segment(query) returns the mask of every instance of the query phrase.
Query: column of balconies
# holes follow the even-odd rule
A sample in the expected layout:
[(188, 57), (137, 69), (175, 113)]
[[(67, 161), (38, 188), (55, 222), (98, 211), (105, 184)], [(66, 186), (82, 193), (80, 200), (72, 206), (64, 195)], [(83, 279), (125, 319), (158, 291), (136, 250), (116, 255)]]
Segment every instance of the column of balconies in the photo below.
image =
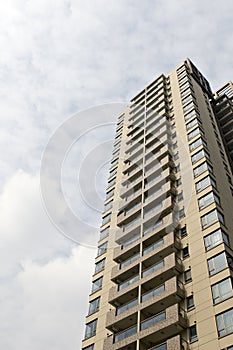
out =
[(168, 338), (174, 337), (187, 327), (187, 320), (184, 311), (180, 308), (178, 303), (177, 303), (156, 314), (150, 317), (150, 311), (145, 311), (141, 320), (138, 325), (135, 324), (128, 328), (114, 334), (110, 336), (105, 340), (103, 349), (106, 350), (113, 349), (111, 350), (123, 349), (127, 349), (127, 347), (134, 343), (138, 340), (148, 348), (155, 348), (156, 344), (159, 344)]
[[(156, 349), (155, 345), (172, 336), (179, 349), (180, 343), (180, 336), (174, 337), (187, 327), (185, 314), (181, 314), (179, 303), (185, 296), (184, 288), (178, 277), (183, 271), (182, 263), (178, 256), (181, 246), (179, 239), (174, 235), (174, 217), (176, 188), (175, 187), (175, 176), (173, 172), (171, 132), (171, 127), (164, 112), (166, 108), (165, 94), (163, 90), (154, 91), (151, 89), (148, 94), (144, 91), (132, 108), (130, 114), (130, 128), (128, 133), (125, 152), (126, 156), (123, 174), (122, 188), (120, 192), (119, 211), (117, 222), (119, 228), (115, 236), (116, 241), (119, 245), (114, 250), (114, 259), (118, 264), (112, 268), (111, 280), (117, 285), (109, 290), (109, 304), (113, 306), (107, 315), (106, 324), (107, 329), (114, 333), (105, 340), (104, 349), (133, 349), (137, 350)], [(167, 345), (169, 350), (175, 348), (168, 341)], [(163, 77), (158, 86), (163, 86), (164, 82)]]

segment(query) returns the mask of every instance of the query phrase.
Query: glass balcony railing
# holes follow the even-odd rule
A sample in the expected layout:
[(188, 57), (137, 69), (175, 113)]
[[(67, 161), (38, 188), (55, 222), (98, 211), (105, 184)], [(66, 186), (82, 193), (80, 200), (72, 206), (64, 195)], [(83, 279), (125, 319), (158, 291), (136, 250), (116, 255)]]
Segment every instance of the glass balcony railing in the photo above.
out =
[(143, 233), (144, 236), (150, 233), (159, 227), (162, 226), (163, 222), (164, 221), (160, 220), (158, 221), (154, 224), (153, 224), (149, 227), (144, 228)]
[(135, 275), (137, 276), (134, 276), (131, 278), (125, 281), (118, 285), (118, 289), (119, 291), (127, 287), (135, 282), (139, 280), (139, 275)]
[(164, 292), (165, 288), (165, 285), (164, 284), (160, 286), (155, 288), (156, 289), (150, 290), (150, 291), (143, 294), (142, 295), (141, 299), (142, 301), (143, 302), (154, 297), (155, 296), (163, 292)]
[(129, 228), (133, 227), (134, 226), (140, 221), (141, 221), (141, 216), (132, 221), (127, 224), (126, 223), (123, 227), (122, 225), (123, 232), (129, 230)]
[(148, 275), (153, 273), (164, 266), (164, 261), (162, 261), (148, 268), (142, 272), (142, 277), (144, 277), (148, 276)]
[(158, 189), (152, 193), (146, 198), (145, 197), (145, 202), (147, 202), (151, 200), (151, 198), (155, 197), (156, 196), (161, 192), (162, 192), (162, 187)]
[(126, 184), (126, 188), (129, 188), (130, 187), (137, 182), (142, 179), (142, 176), (140, 176), (138, 177), (133, 180), (128, 180)]
[(126, 195), (125, 200), (125, 201), (129, 201), (130, 199), (134, 197), (143, 190), (142, 189), (142, 188), (137, 189), (139, 190), (133, 191), (133, 190), (132, 188), (132, 192), (131, 194), (131, 190), (129, 195)]
[(153, 206), (150, 210), (144, 211), (144, 218), (146, 218), (152, 214), (152, 213), (156, 212), (160, 209), (162, 208), (162, 203), (160, 203), (154, 207)]
[(161, 173), (155, 177), (153, 177), (153, 179), (149, 181), (146, 185), (146, 188), (151, 187), (152, 184), (156, 182), (160, 179), (162, 178), (162, 173)]
[(125, 211), (125, 216), (132, 212), (136, 209), (141, 206), (141, 202), (138, 202), (137, 204), (132, 207), (128, 209), (128, 207)]
[(140, 255), (139, 253), (133, 256), (121, 263), (120, 264), (120, 269), (122, 269), (127, 266), (131, 264), (133, 262), (139, 259)]
[(123, 243), (122, 245), (122, 249), (124, 249), (129, 246), (133, 243), (140, 239), (140, 234), (137, 235), (133, 237), (129, 240)]
[(118, 315), (130, 309), (138, 304), (138, 299), (135, 299), (123, 305), (119, 306), (116, 310), (116, 315)]
[(160, 240), (151, 245), (147, 247), (143, 250), (143, 255), (145, 255), (149, 253), (157, 248), (162, 245), (163, 245), (164, 241), (163, 239)]
[(115, 333), (114, 342), (117, 342), (126, 338), (132, 335), (137, 333), (137, 326), (134, 326), (126, 330), (116, 334)]
[(157, 323), (162, 321), (166, 319), (166, 315), (165, 312), (163, 312), (161, 313), (156, 315), (142, 322), (141, 323), (141, 330), (143, 330), (155, 325)]

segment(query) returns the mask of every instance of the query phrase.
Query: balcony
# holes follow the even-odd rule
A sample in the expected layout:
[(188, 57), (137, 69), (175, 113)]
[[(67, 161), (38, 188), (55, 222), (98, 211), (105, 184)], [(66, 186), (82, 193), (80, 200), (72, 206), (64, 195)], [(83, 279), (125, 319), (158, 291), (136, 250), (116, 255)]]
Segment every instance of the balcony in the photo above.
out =
[[(113, 267), (111, 279), (114, 281), (119, 278), (129, 270), (130, 270), (135, 266), (141, 262), (152, 260), (155, 262), (159, 261), (159, 259), (163, 258), (173, 252), (177, 251), (181, 248), (181, 244), (179, 239), (175, 237), (173, 232), (169, 233), (162, 238), (158, 240), (158, 237), (153, 237), (150, 239), (144, 241), (143, 246), (143, 254), (141, 257), (138, 251), (136, 254), (132, 251), (131, 256), (125, 254), (119, 255), (114, 259), (117, 261), (122, 261), (120, 264)], [(115, 252), (119, 248), (115, 248)]]
[(141, 209), (142, 205), (141, 198), (138, 199), (138, 200), (134, 202), (129, 204), (122, 208), (117, 217), (117, 225), (119, 226), (123, 225), (126, 220), (131, 216), (135, 216)]
[(142, 291), (143, 291), (141, 303), (138, 303), (138, 298), (132, 299), (126, 303), (117, 307), (107, 313), (106, 326), (110, 331), (122, 329), (128, 321), (129, 316), (131, 319), (133, 314), (137, 314), (138, 311), (143, 310), (150, 310), (150, 312), (156, 314), (163, 310), (164, 306), (169, 307), (184, 299), (185, 295), (183, 284), (178, 281), (176, 277), (174, 277), (167, 281), (163, 284), (153, 288), (153, 289), (146, 292), (145, 293), (146, 287), (143, 287)]
[[(187, 319), (184, 312), (180, 309), (178, 303), (167, 308), (164, 312), (166, 314), (155, 315), (140, 322), (140, 331), (136, 333), (135, 328), (133, 329), (136, 325), (133, 326), (107, 338), (104, 342), (103, 350), (112, 350), (123, 349), (127, 349), (126, 345), (127, 346), (133, 343), (138, 339), (142, 340), (147, 346), (151, 348), (151, 344), (157, 345), (157, 344), (161, 343), (167, 339), (175, 336), (188, 327)], [(123, 336), (119, 341), (118, 337), (116, 343), (116, 336), (123, 333), (127, 336)], [(180, 346), (179, 337), (176, 342), (178, 345), (177, 350)], [(170, 349), (175, 349), (174, 347), (170, 347)], [(124, 332), (128, 332), (127, 334)]]
[[(127, 292), (137, 287), (141, 284), (146, 284), (148, 289), (153, 289), (154, 285), (159, 284), (166, 280), (175, 276), (182, 272), (183, 272), (183, 268), (181, 260), (173, 253), (164, 258), (164, 265), (157, 269), (153, 271), (148, 275), (138, 279), (136, 279), (138, 275), (131, 277), (133, 282), (128, 284), (128, 280), (126, 280), (127, 284), (123, 289), (119, 290), (117, 286), (112, 287), (109, 292), (109, 303), (114, 305), (116, 300), (123, 304), (127, 302), (128, 298)], [(147, 260), (147, 264), (151, 264), (149, 260)], [(135, 266), (136, 270), (138, 267)]]
[(171, 163), (170, 162), (169, 155), (165, 153), (163, 157), (160, 160), (160, 158), (151, 162), (147, 165), (145, 166), (145, 170), (146, 176), (148, 176), (153, 173), (157, 171), (158, 170), (162, 171), (169, 167)]
[(139, 280), (139, 275), (136, 275), (123, 282), (118, 285), (118, 290), (120, 291), (128, 287), (129, 286), (130, 286)]
[[(160, 238), (174, 230), (174, 228), (178, 225), (178, 221), (174, 221), (172, 213), (170, 213), (161, 219), (162, 220), (153, 221), (153, 219), (147, 222), (147, 226), (144, 227), (142, 241), (146, 241), (148, 239), (153, 239), (156, 232), (157, 238), (161, 237)], [(117, 233), (116, 238), (116, 242), (120, 245), (114, 249), (114, 260), (119, 262), (119, 259), (124, 259), (125, 254), (129, 254), (129, 253), (138, 243), (141, 238), (141, 229), (142, 228), (138, 227), (132, 230), (129, 234), (126, 235), (121, 232)], [(131, 243), (127, 244), (128, 240)]]

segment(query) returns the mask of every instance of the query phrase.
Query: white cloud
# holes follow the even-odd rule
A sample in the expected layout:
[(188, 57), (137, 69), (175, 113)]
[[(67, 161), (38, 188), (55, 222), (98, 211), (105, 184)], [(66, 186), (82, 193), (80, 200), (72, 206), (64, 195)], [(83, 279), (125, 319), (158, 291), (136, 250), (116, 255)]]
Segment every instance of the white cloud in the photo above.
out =
[[(1, 119), (0, 146), (2, 151), (0, 183), (2, 188), (0, 201), (1, 229), (0, 267), (1, 274), (0, 287), (4, 293), (1, 302), (4, 306), (0, 316), (0, 347), (12, 350), (21, 348), (26, 349), (78, 349), (82, 332), (80, 326), (84, 321), (84, 295), (87, 300), (91, 270), (88, 256), (92, 256), (93, 252), (83, 248), (76, 248), (56, 231), (49, 221), (42, 207), (39, 189), (39, 171), (41, 155), (49, 137), (56, 127), (70, 115), (84, 108), (106, 102), (128, 100), (146, 84), (162, 72), (167, 73), (177, 64), (189, 55), (215, 88), (231, 78), (232, 58), (232, 20), (233, 2), (229, 0), (220, 3), (216, 0), (182, 0), (154, 1), (124, 0), (114, 1), (104, 0), (83, 2), (79, 0), (36, 0), (32, 1), (10, 0), (0, 3), (0, 75)], [(76, 303), (81, 300), (81, 307)]]
[(0, 346), (12, 350), (20, 343), (20, 348), (27, 349), (78, 349), (80, 341), (83, 335), (84, 319), (87, 308), (91, 277), (94, 264), (93, 258), (94, 250), (75, 246), (61, 235), (51, 224), (43, 209), (39, 193), (39, 185), (38, 178), (19, 171), (7, 183), (0, 199), (0, 224), (1, 238), (0, 261), (0, 293), (1, 297), (0, 334)]
[(12, 279), (7, 283), (1, 283), (0, 287), (1, 295), (1, 312), (0, 316), (1, 330), (1, 347), (10, 350), (14, 350), (17, 348), (28, 350), (39, 350), (43, 349), (58, 350), (69, 349), (74, 350), (80, 348), (80, 340), (83, 336), (84, 326), (84, 316), (87, 312), (88, 296), (90, 289), (90, 277), (93, 270), (93, 259), (91, 259), (85, 248), (74, 248), (70, 257), (64, 257), (56, 258), (43, 265), (27, 261), (23, 262), (23, 269)]

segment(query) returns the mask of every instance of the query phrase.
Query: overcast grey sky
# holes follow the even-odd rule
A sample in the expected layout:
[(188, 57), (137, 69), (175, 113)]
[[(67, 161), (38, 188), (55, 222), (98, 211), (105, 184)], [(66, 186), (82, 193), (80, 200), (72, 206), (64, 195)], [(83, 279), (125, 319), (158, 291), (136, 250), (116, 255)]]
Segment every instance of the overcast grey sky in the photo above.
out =
[[(0, 182), (0, 230), (1, 234), (0, 255), (0, 348), (10, 350), (79, 350), (84, 328), (84, 317), (87, 311), (88, 297), (93, 269), (95, 251), (75, 244), (61, 235), (47, 217), (41, 200), (39, 177), (42, 153), (55, 129), (72, 115), (86, 108), (105, 103), (128, 101), (133, 95), (160, 74), (167, 73), (186, 57), (190, 57), (210, 81), (214, 90), (232, 78), (232, 59), (233, 55), (232, 34), (233, 1), (229, 0), (220, 1), (214, 0), (144, 0), (95, 0), (90, 1), (70, 0), (9, 0), (0, 3), (0, 71), (1, 125), (0, 140), (2, 152)], [(97, 183), (100, 204), (103, 199), (103, 188), (107, 177), (106, 166), (101, 159), (101, 169), (88, 175)], [(71, 164), (74, 169), (78, 169), (79, 156), (86, 150), (80, 146), (76, 162), (72, 159)], [(99, 142), (106, 137), (106, 128), (93, 136)], [(98, 211), (93, 214), (93, 226), (100, 224)], [(82, 212), (83, 208), (81, 201), (77, 198), (76, 210)], [(92, 134), (84, 140), (91, 147)], [(107, 132), (111, 140), (112, 129)], [(110, 156), (106, 150), (106, 159)]]

